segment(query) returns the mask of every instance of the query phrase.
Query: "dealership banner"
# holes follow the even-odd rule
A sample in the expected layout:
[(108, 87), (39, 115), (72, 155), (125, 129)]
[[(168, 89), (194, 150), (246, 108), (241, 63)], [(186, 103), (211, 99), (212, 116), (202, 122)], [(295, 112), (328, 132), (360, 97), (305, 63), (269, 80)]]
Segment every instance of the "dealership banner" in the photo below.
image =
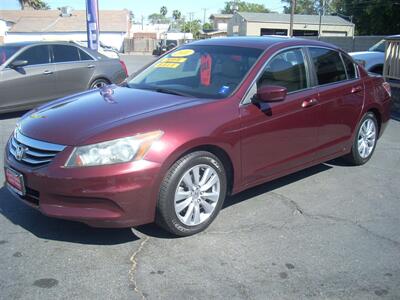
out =
[(98, 4), (98, 0), (86, 0), (86, 10), (87, 28), (87, 32), (88, 48), (98, 51), (99, 41), (99, 21)]

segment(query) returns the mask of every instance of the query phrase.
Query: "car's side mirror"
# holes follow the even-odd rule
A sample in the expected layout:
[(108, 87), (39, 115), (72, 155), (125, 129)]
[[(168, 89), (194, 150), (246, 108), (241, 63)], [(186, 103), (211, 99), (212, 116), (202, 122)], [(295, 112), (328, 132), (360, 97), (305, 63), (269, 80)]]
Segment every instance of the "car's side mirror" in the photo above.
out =
[(256, 97), (256, 101), (257, 100), (261, 102), (272, 102), (283, 101), (285, 98), (287, 94), (287, 88), (280, 86), (267, 85), (261, 87), (257, 89)]
[(9, 64), (10, 67), (14, 69), (23, 67), (27, 65), (28, 63), (28, 61), (26, 60), (15, 60)]

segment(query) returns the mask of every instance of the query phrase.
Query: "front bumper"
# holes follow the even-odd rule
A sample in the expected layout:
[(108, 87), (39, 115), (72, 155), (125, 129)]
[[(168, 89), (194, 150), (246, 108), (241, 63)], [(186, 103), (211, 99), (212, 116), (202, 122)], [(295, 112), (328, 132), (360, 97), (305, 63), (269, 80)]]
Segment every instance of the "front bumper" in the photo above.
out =
[(54, 158), (50, 164), (41, 167), (33, 168), (17, 161), (8, 153), (8, 145), (5, 153), (4, 166), (14, 169), (23, 175), (25, 184), (26, 195), (22, 197), (11, 191), (14, 195), (27, 204), (37, 209), (47, 216), (83, 222), (94, 227), (129, 227), (154, 222), (156, 201), (158, 192), (158, 179), (160, 171), (160, 164), (144, 160), (136, 162), (106, 166), (77, 168), (63, 168), (64, 163), (73, 149), (68, 147)]

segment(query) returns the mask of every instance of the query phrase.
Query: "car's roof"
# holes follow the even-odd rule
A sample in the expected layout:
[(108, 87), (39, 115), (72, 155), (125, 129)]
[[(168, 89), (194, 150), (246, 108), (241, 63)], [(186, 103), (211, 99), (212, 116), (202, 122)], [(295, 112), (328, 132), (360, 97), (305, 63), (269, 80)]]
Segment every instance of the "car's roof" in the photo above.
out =
[(94, 50), (90, 49), (75, 42), (71, 41), (26, 41), (22, 42), (6, 43), (1, 46), (7, 46), (23, 48), (23, 47), (35, 45), (48, 45), (52, 44), (59, 45), (71, 45), (76, 46), (80, 48), (83, 48), (85, 51), (90, 53), (90, 54), (98, 59), (107, 59), (108, 57)]
[(303, 45), (320, 46), (328, 47), (333, 48), (337, 48), (336, 46), (327, 43), (314, 40), (282, 36), (266, 36), (252, 37), (244, 36), (242, 37), (230, 37), (216, 38), (201, 40), (190, 43), (190, 45), (199, 45), (232, 46), (253, 48), (266, 49), (274, 45), (281, 44), (286, 47), (289, 46)]
[(56, 44), (60, 44), (71, 45), (72, 43), (73, 42), (65, 41), (23, 41), (25, 42), (21, 42), (7, 43), (3, 44), (3, 46), (9, 46), (22, 47), (34, 45), (41, 45)]

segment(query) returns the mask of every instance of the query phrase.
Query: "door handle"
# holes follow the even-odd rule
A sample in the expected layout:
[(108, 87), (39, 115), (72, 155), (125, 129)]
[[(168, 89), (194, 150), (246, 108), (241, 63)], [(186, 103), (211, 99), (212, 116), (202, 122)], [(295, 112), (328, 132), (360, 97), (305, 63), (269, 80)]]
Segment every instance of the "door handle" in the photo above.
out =
[(352, 93), (357, 93), (362, 91), (363, 90), (362, 86), (354, 86), (356, 87), (352, 87), (351, 92)]
[(49, 70), (45, 70), (43, 73), (44, 75), (48, 75), (53, 74), (53, 72)]
[(302, 109), (303, 108), (311, 107), (319, 103), (317, 99), (313, 98), (309, 99), (303, 101), (301, 107), (302, 105)]
[(95, 65), (91, 64), (92, 65), (89, 65), (86, 67), (90, 69), (95, 67)]

